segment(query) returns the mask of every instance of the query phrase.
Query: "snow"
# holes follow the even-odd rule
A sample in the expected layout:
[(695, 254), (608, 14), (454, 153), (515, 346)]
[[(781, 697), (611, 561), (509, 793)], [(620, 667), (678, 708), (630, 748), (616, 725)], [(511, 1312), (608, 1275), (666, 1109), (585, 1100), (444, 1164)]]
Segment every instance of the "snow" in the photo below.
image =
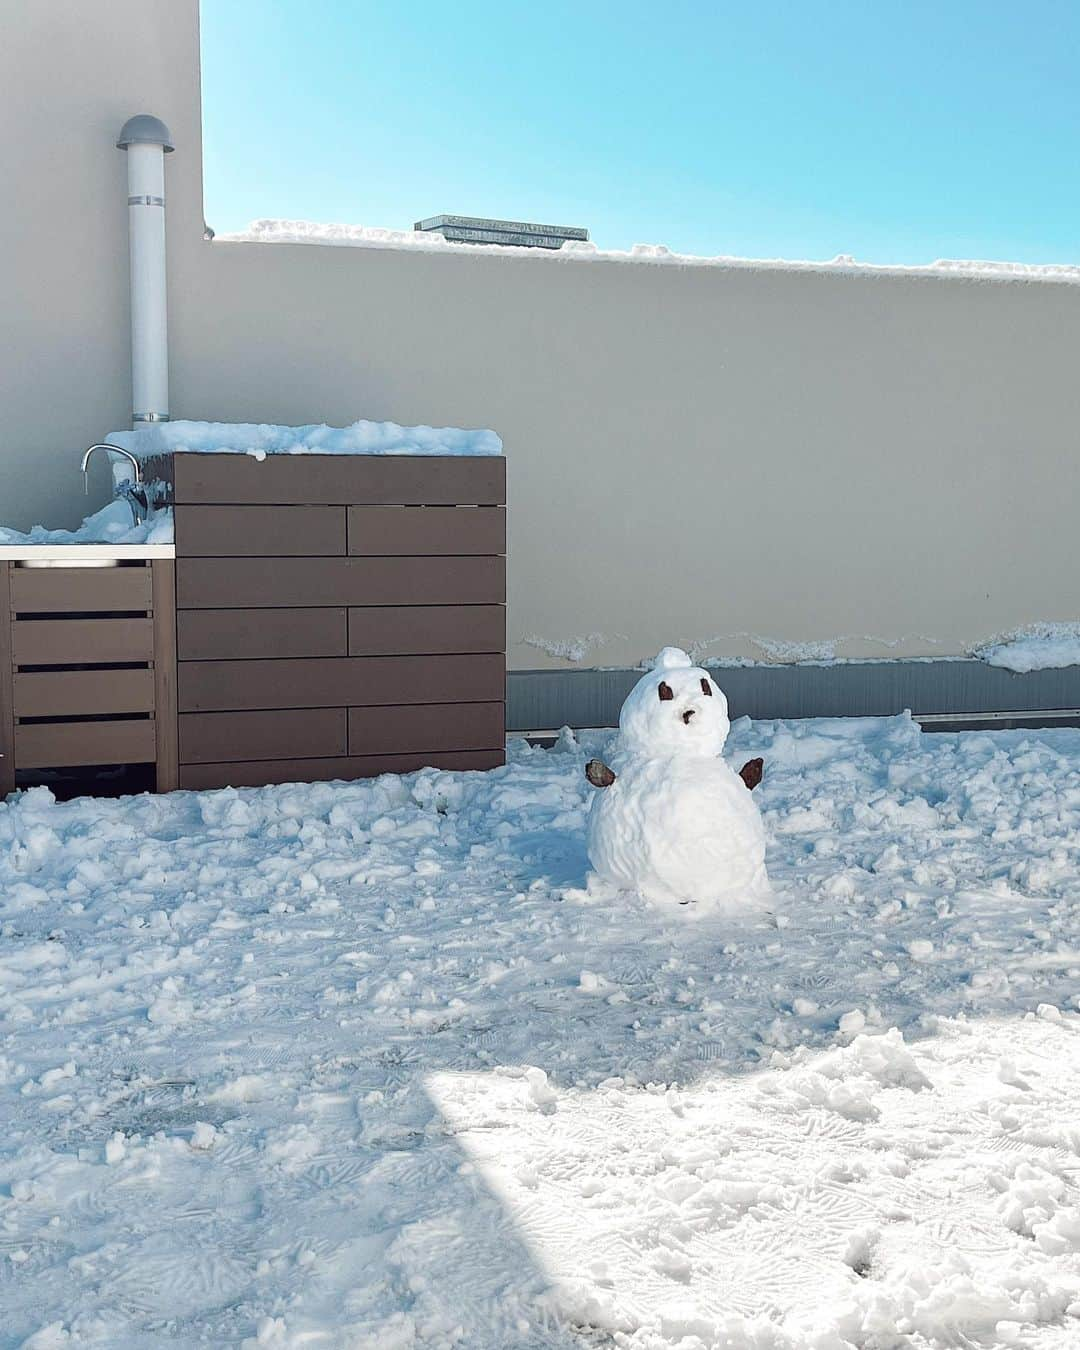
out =
[(660, 265), (717, 267), (733, 270), (780, 270), (849, 275), (905, 276), (1080, 284), (1080, 266), (1073, 264), (1032, 264), (1006, 261), (941, 259), (927, 264), (910, 265), (862, 263), (849, 254), (839, 254), (830, 260), (755, 259), (731, 255), (703, 256), (677, 253), (660, 244), (636, 244), (628, 250), (603, 250), (591, 241), (566, 241), (559, 250), (448, 241), (439, 233), (291, 219), (264, 218), (252, 222), (245, 231), (217, 234), (214, 245), (244, 243), (296, 244), (405, 250), (438, 254), (495, 255), (560, 263), (590, 261)]
[[(140, 460), (174, 452), (241, 453), (262, 460), (269, 454), (496, 456), (502, 453), (502, 441), (493, 431), (421, 426), (406, 427), (390, 422), (359, 421), (340, 429), (320, 424), (292, 427), (263, 424), (221, 423), (179, 420), (167, 423), (155, 423), (136, 430), (110, 432), (105, 441), (126, 450)], [(94, 543), (153, 544), (173, 542), (173, 515), (168, 507), (153, 511), (141, 526), (132, 526), (130, 510), (125, 501), (115, 500), (100, 511), (86, 518), (76, 531), (52, 530), (38, 524), (27, 533), (0, 526), (0, 545), (60, 545)], [(130, 462), (124, 457), (112, 454), (114, 483), (131, 478)]]
[(595, 647), (601, 646), (612, 639), (600, 632), (593, 632), (586, 635), (564, 638), (549, 639), (537, 634), (526, 634), (520, 639), (521, 643), (539, 650), (556, 659), (561, 659), (573, 664), (581, 664)]
[(181, 420), (154, 424), (136, 430), (111, 432), (106, 439), (141, 459), (169, 453), (240, 453), (262, 459), (269, 454), (396, 455), (497, 456), (502, 454), (502, 441), (493, 431), (424, 426), (404, 427), (392, 422), (359, 421), (341, 428), (318, 424), (293, 427), (264, 424), (228, 423)]
[(595, 870), (588, 883), (591, 894), (600, 886), (637, 893), (658, 905), (675, 905), (685, 919), (720, 909), (735, 913), (766, 904), (772, 898), (764, 865), (765, 837), (759, 814), (744, 782), (721, 756), (730, 729), (727, 700), (712, 678), (680, 649), (667, 646), (630, 692), (621, 709), (618, 734), (611, 761), (612, 781), (596, 790), (588, 822), (588, 854)]
[(1057, 669), (1080, 665), (1080, 623), (1045, 623), (1031, 626), (998, 642), (986, 645), (974, 654), (988, 664), (1019, 673), (1050, 669)]
[(586, 759), (611, 755), (610, 733), (564, 734), (550, 752), (513, 742), (507, 767), (485, 774), (422, 773), (402, 779), (60, 803), (38, 788), (0, 808), (0, 1344), (141, 1350), (161, 1345), (569, 1350), (946, 1350), (1065, 1350), (1080, 1343), (1080, 731), (921, 734), (908, 718), (734, 725), (726, 752), (732, 765), (762, 753), (766, 777), (754, 794), (767, 829), (769, 873), (785, 920), (704, 918), (690, 926), (633, 898), (585, 894)]
[(125, 500), (114, 500), (97, 512), (85, 518), (76, 530), (50, 529), (36, 524), (28, 533), (0, 526), (0, 546), (59, 545), (76, 545), (92, 543), (135, 544), (173, 543), (173, 517), (171, 509), (165, 508), (153, 511), (141, 525), (133, 526), (131, 511)]

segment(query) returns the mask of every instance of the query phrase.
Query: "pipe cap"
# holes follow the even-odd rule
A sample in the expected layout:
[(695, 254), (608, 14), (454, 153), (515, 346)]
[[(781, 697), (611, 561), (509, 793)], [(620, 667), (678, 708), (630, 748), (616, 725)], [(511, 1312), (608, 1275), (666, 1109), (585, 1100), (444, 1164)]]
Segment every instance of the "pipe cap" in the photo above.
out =
[(162, 146), (165, 153), (172, 152), (175, 148), (169, 131), (165, 123), (158, 118), (148, 114), (140, 114), (130, 118), (124, 125), (116, 143), (117, 148), (127, 150), (131, 144), (150, 144)]

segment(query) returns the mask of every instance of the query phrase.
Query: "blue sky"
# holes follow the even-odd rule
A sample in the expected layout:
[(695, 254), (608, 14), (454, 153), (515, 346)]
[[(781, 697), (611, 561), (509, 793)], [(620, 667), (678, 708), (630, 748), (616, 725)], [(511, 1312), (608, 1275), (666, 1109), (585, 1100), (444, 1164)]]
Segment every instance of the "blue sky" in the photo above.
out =
[(202, 0), (206, 217), (217, 231), (241, 229), (253, 218), (273, 216), (399, 228), (441, 211), (584, 225), (601, 248), (660, 242), (680, 252), (825, 259), (841, 252), (875, 262), (925, 262), (941, 257), (1080, 263), (1080, 2), (808, 0), (799, 3), (609, 2), (425, 0)]

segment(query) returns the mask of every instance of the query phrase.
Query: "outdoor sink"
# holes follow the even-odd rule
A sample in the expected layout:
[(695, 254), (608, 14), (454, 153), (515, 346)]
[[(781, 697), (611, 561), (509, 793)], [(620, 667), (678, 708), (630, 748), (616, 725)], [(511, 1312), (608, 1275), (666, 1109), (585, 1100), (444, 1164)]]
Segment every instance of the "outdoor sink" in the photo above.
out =
[(77, 529), (52, 529), (36, 524), (30, 532), (0, 526), (0, 562), (7, 562), (18, 568), (109, 568), (124, 563), (145, 563), (153, 559), (171, 559), (176, 556), (172, 540), (172, 515), (164, 511), (164, 485), (155, 480), (147, 488), (137, 459), (126, 450), (103, 442), (91, 446), (82, 457), (83, 476), (94, 451), (105, 450), (115, 459), (130, 461), (130, 476), (114, 480), (114, 498), (82, 522)]

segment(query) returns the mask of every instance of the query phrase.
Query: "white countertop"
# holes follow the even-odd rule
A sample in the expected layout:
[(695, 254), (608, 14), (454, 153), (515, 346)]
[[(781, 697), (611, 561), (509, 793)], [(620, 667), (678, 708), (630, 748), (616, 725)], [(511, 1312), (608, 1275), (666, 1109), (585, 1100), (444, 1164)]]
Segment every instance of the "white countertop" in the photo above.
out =
[(0, 545), (0, 561), (49, 561), (77, 563), (81, 561), (171, 559), (175, 557), (175, 545), (171, 543), (117, 544), (102, 542), (101, 543)]

